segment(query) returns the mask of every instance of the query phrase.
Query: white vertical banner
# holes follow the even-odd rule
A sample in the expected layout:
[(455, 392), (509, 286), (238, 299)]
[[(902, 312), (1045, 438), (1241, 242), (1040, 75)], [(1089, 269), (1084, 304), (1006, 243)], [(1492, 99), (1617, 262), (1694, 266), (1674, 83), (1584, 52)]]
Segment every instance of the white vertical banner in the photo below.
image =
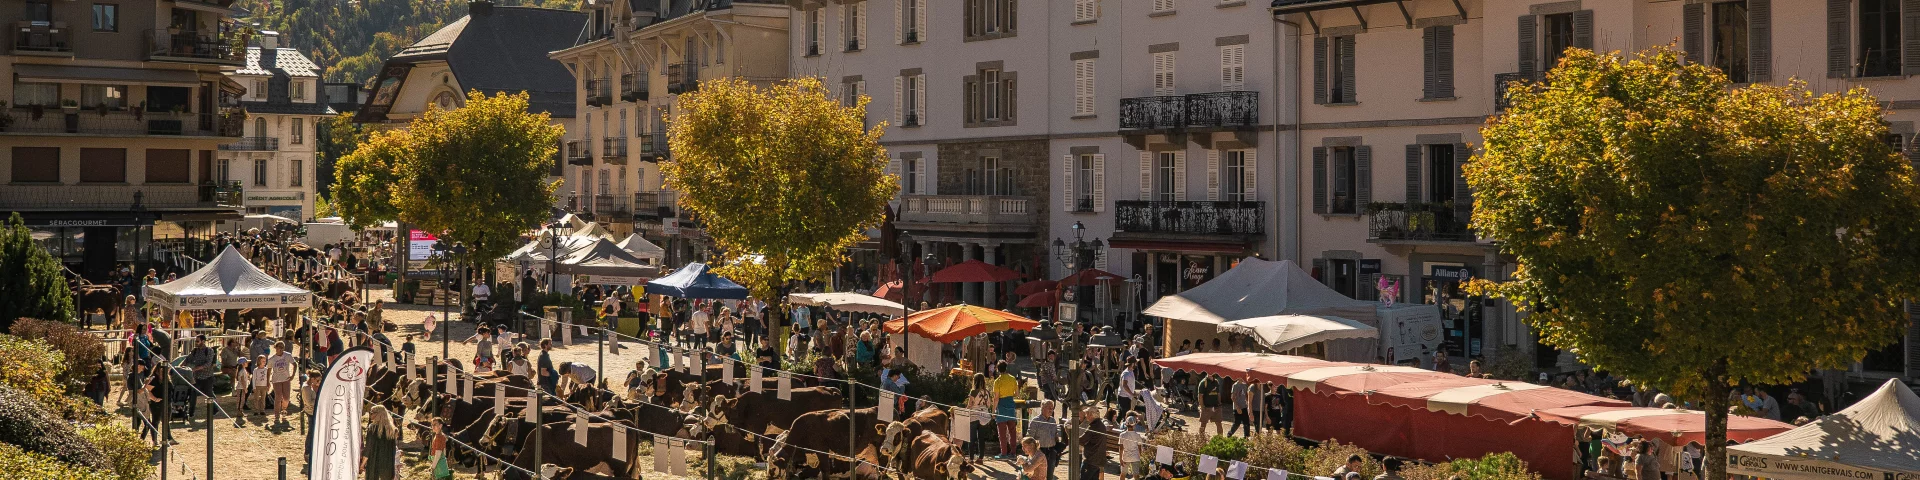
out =
[(417, 366), (414, 362), (414, 356), (403, 353), (401, 356), (406, 364), (406, 381), (410, 384), (416, 381), (418, 375), (417, 370)]
[(616, 422), (611, 430), (613, 447), (612, 448), (612, 459), (620, 461), (627, 461), (627, 433), (626, 428), (619, 426)]
[(735, 385), (736, 383), (735, 375), (734, 371), (736, 366), (731, 359), (723, 359), (722, 378), (722, 382), (728, 385)]
[(1201, 455), (1199, 459), (1198, 466), (1199, 472), (1193, 472), (1197, 475), (1210, 476), (1217, 472), (1218, 468), (1218, 458), (1211, 455)]
[(878, 416), (881, 422), (890, 422), (894, 421), (895, 412), (894, 411), (896, 401), (894, 392), (881, 391), (879, 395), (878, 406)]
[(971, 427), (975, 422), (974, 417), (971, 411), (956, 408), (950, 424), (950, 430), (948, 436), (953, 440), (957, 442), (966, 442), (970, 441)]
[(507, 404), (505, 393), (507, 388), (505, 383), (495, 384), (493, 398), (494, 407), (493, 412), (497, 417), (505, 415), (505, 408)]
[(528, 394), (524, 408), (523, 419), (532, 422), (537, 425), (541, 423), (541, 419), (538, 412), (538, 387), (528, 389)]
[(443, 363), (435, 363), (441, 366), (443, 371), (444, 386), (445, 393), (449, 395), (454, 395), (458, 393), (456, 389), (456, 372), (451, 364)]
[(467, 378), (462, 383), (461, 394), (464, 401), (471, 404), (474, 400), (475, 383), (477, 383), (477, 378)]
[(668, 465), (669, 457), (663, 450), (669, 448), (669, 441), (665, 435), (655, 434), (653, 442), (654, 447), (653, 462), (653, 468), (655, 472), (664, 474), (669, 473), (669, 469)]
[(777, 382), (777, 397), (781, 400), (791, 400), (791, 372), (785, 371), (780, 371)]
[(1288, 471), (1281, 469), (1269, 469), (1267, 480), (1287, 480), (1288, 476)]
[(586, 413), (576, 411), (574, 414), (573, 431), (573, 438), (574, 442), (585, 447), (588, 441), (588, 436), (589, 422)]
[(318, 480), (358, 480), (363, 440), (362, 410), (368, 372), (374, 353), (365, 347), (356, 347), (341, 354), (325, 373), (317, 395), (307, 450), (312, 460), (310, 478)]
[(763, 389), (763, 374), (762, 369), (756, 365), (749, 367), (749, 384), (751, 392), (760, 393)]
[(686, 444), (680, 440), (670, 440), (669, 465), (671, 468), (671, 474), (677, 476), (686, 476), (688, 469), (686, 453)]
[(398, 367), (398, 365), (395, 361), (395, 352), (390, 348), (382, 348), (383, 354), (383, 365), (389, 369), (394, 369)]
[(1168, 465), (1173, 463), (1174, 459), (1174, 452), (1169, 446), (1156, 446), (1155, 464)]
[(1248, 464), (1243, 461), (1236, 460), (1231, 463), (1228, 469), (1227, 477), (1236, 480), (1244, 480), (1248, 470)]

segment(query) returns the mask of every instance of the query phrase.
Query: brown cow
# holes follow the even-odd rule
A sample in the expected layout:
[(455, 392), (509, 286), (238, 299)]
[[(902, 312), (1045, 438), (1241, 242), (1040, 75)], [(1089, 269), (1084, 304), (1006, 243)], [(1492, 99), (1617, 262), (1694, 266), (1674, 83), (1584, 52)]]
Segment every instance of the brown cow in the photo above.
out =
[[(613, 428), (632, 428), (630, 423), (623, 421), (612, 423), (596, 420), (589, 420), (586, 445), (574, 443), (574, 422), (570, 420), (543, 424), (542, 462), (573, 469), (576, 475), (583, 473), (612, 476), (617, 478), (638, 479), (641, 465), (635, 461), (641, 436), (629, 430), (621, 449), (624, 459), (616, 459), (613, 454)], [(536, 467), (529, 435), (513, 462), (516, 466), (530, 470)]]
[(776, 391), (746, 392), (734, 397), (713, 397), (709, 411), (717, 423), (754, 432), (764, 432), (769, 425), (773, 426), (790, 425), (797, 418), (806, 413), (824, 410), (840, 409), (845, 405), (838, 388), (828, 387), (793, 388), (790, 392), (790, 400), (779, 400)]
[(878, 457), (894, 468), (903, 470), (907, 468), (905, 456), (901, 455), (910, 440), (916, 438), (923, 432), (932, 432), (939, 433), (949, 431), (949, 416), (945, 411), (937, 407), (930, 407), (916, 412), (910, 417), (903, 420), (897, 420), (884, 425), (876, 425), (875, 429), (881, 436)]
[(971, 474), (973, 466), (967, 462), (958, 442), (954, 442), (944, 435), (928, 431), (922, 433), (911, 441), (904, 452), (908, 467), (902, 471), (919, 480), (958, 480), (966, 478)]
[[(766, 455), (769, 466), (786, 475), (807, 477), (814, 472), (845, 472), (849, 469), (843, 459), (856, 451), (873, 445), (880, 439), (882, 430), (877, 418), (877, 407), (854, 409), (850, 418), (845, 409), (814, 411), (795, 418), (786, 433), (780, 437)], [(850, 432), (854, 438), (847, 438)]]

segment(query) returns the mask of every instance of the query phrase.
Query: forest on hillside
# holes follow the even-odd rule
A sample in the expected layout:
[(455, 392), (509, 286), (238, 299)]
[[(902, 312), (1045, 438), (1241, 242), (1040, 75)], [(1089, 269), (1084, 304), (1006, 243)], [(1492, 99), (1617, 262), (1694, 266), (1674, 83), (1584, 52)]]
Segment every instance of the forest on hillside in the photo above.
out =
[[(366, 83), (374, 76), (385, 58), (466, 14), (467, 0), (240, 0), (233, 5), (248, 16), (241, 21), (258, 25), (256, 29), (280, 32), (283, 46), (299, 49), (325, 70), (326, 81)], [(497, 0), (498, 4), (505, 6), (530, 6), (573, 10), (577, 8), (580, 0)]]

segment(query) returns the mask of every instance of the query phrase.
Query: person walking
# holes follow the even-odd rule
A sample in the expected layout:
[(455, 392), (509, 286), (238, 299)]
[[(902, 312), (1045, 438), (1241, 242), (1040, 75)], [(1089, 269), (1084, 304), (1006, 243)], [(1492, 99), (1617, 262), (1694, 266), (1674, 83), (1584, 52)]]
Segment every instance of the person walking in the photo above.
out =
[(997, 437), (997, 442), (1003, 459), (1014, 456), (1017, 452), (1016, 441), (1021, 438), (1018, 432), (1018, 411), (1014, 397), (1019, 389), (1020, 382), (1011, 374), (1009, 362), (1002, 360), (995, 363), (995, 370), (999, 373), (993, 384), (995, 399), (995, 414)]
[(360, 469), (366, 480), (394, 480), (397, 474), (398, 454), (397, 445), (400, 431), (388, 409), (383, 405), (376, 404), (368, 409)]
[[(1203, 374), (1197, 388), (1197, 394), (1200, 406), (1199, 420), (1201, 434), (1207, 434), (1209, 425), (1213, 426), (1216, 431), (1225, 432), (1225, 428), (1221, 421), (1222, 383), (1214, 374)], [(1155, 419), (1149, 417), (1150, 422)]]
[(549, 394), (554, 394), (558, 385), (558, 373), (555, 369), (550, 353), (552, 346), (552, 339), (542, 339), (539, 343), (540, 353), (537, 360), (536, 368), (538, 386)]
[(1136, 377), (1131, 365), (1127, 365), (1120, 373), (1115, 394), (1118, 407), (1121, 413), (1132, 412), (1135, 398), (1140, 393), (1136, 385)]
[[(981, 426), (991, 423), (991, 417), (988, 413), (988, 409), (993, 405), (994, 400), (992, 391), (986, 376), (982, 373), (976, 373), (973, 377), (972, 386), (966, 401), (964, 414), (970, 430), (969, 441), (965, 442), (965, 451), (971, 456), (974, 463), (980, 463), (984, 456), (984, 446), (985, 438)], [(955, 421), (961, 420), (961, 415), (955, 415)]]
[(1233, 436), (1243, 428), (1246, 428), (1246, 434), (1250, 437), (1256, 433), (1256, 424), (1250, 423), (1249, 394), (1250, 387), (1246, 381), (1234, 381), (1231, 388), (1232, 416), (1232, 425), (1226, 435)]
[(128, 391), (133, 414), (131, 421), (133, 428), (142, 440), (146, 440), (149, 433), (154, 435), (154, 441), (158, 442), (158, 433), (152, 424), (152, 405), (157, 398), (151, 390), (151, 386), (148, 382), (147, 363), (135, 362), (132, 367), (132, 372), (126, 376), (126, 387)]
[(1088, 407), (1081, 411), (1081, 420), (1088, 430), (1082, 434), (1078, 440), (1081, 444), (1083, 455), (1083, 459), (1078, 480), (1101, 480), (1104, 467), (1108, 459), (1108, 444), (1107, 437), (1111, 435), (1108, 426), (1101, 417), (1098, 407)]
[[(1050, 400), (1042, 401), (1040, 414), (1028, 421), (1027, 431), (1029, 440), (1035, 441), (1038, 451), (1045, 456), (1049, 466), (1057, 465), (1060, 454), (1060, 449), (1063, 445), (1061, 441), (1061, 431), (1058, 421), (1054, 418), (1055, 402)], [(1035, 480), (1053, 480), (1054, 475), (1050, 467), (1044, 478)]]

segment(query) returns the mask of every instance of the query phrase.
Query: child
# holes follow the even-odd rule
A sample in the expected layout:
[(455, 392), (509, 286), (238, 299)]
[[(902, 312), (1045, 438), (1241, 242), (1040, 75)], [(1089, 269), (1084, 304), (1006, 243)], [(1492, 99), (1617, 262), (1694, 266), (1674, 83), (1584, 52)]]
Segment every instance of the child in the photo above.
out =
[(251, 381), (247, 391), (247, 396), (242, 398), (243, 408), (246, 401), (253, 396), (254, 392), (258, 391), (258, 409), (263, 415), (268, 411), (271, 394), (271, 365), (266, 360), (266, 356), (262, 355), (254, 358), (252, 365)]

